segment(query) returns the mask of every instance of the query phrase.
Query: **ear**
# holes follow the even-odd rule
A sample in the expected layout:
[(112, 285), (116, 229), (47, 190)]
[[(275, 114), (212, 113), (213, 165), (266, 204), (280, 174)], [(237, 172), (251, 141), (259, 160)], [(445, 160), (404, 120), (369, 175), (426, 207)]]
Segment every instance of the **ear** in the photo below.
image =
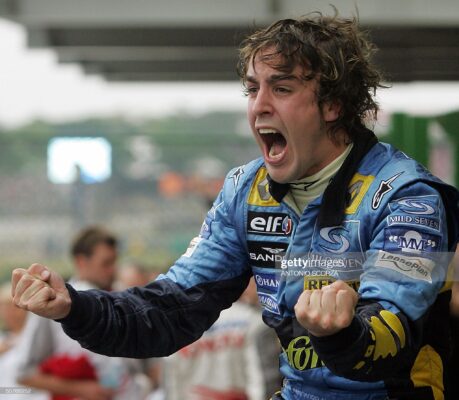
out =
[(323, 117), (325, 122), (332, 122), (336, 121), (339, 117), (341, 112), (341, 103), (338, 101), (330, 101), (323, 104), (322, 111)]
[(87, 258), (85, 255), (81, 254), (77, 254), (74, 258), (74, 262), (75, 266), (78, 270), (85, 267), (87, 263)]

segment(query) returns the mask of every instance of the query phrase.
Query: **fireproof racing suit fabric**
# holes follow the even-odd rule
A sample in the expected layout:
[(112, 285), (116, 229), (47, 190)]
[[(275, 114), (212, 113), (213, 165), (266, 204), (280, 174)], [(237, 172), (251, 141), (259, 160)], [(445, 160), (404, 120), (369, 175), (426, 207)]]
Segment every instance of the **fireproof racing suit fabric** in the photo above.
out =
[[(121, 293), (77, 292), (69, 285), (72, 302), (70, 314), (62, 321), (65, 332), (91, 350), (114, 356), (147, 357), (168, 355), (198, 338), (217, 318), (221, 310), (230, 306), (244, 290), (251, 275), (255, 277), (260, 301), (264, 307), (263, 320), (277, 331), (283, 350), (280, 359), (284, 383), (281, 394), (284, 399), (317, 400), (354, 399), (443, 399), (443, 378), (448, 339), (447, 319), (450, 291), (447, 284), (448, 261), (443, 260), (442, 254), (455, 248), (458, 235), (457, 190), (441, 182), (403, 153), (386, 144), (376, 143), (370, 148), (356, 166), (347, 188), (347, 201), (342, 220), (334, 226), (319, 225), (319, 211), (327, 201), (322, 196), (310, 203), (301, 215), (297, 215), (279, 196), (272, 197), (274, 192), (262, 160), (258, 159), (229, 173), (223, 188), (206, 217), (198, 237), (194, 238), (186, 252), (164, 276), (142, 288), (133, 288)], [(302, 290), (319, 288), (337, 279), (345, 280), (359, 292), (359, 299), (354, 319), (349, 327), (331, 336), (318, 338), (311, 335), (295, 320), (294, 306)], [(336, 191), (332, 196), (343, 197)]]

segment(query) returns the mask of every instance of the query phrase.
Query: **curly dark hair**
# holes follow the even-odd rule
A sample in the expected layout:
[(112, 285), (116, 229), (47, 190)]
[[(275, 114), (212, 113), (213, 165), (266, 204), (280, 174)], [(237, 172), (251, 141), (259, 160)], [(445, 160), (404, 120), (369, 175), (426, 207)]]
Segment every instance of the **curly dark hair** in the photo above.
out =
[[(258, 53), (263, 52), (261, 60), (279, 71), (290, 73), (297, 65), (304, 66), (303, 80), (309, 80), (317, 78), (319, 85), (317, 96), (319, 107), (328, 102), (338, 102), (341, 107), (340, 115), (330, 128), (332, 134), (344, 128), (352, 141), (355, 131), (363, 127), (366, 119), (376, 119), (378, 106), (374, 98), (377, 87), (386, 87), (381, 84), (381, 74), (369, 60), (377, 49), (368, 39), (366, 33), (359, 29), (357, 18), (340, 18), (335, 10), (335, 16), (325, 16), (318, 12), (306, 15), (297, 20), (291, 19), (279, 20), (268, 27), (257, 31), (246, 38), (241, 44), (239, 52), (238, 72), (244, 84), (249, 63), (254, 63)], [(267, 55), (266, 50), (273, 49)]]

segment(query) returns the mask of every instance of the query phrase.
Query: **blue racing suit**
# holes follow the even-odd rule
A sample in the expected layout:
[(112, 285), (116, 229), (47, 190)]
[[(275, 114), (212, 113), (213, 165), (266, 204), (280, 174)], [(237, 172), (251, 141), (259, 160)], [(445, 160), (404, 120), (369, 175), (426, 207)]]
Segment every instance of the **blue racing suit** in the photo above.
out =
[[(140, 357), (166, 356), (195, 340), (217, 319), (220, 311), (230, 306), (242, 293), (252, 275), (256, 280), (265, 323), (276, 330), (281, 344), (280, 367), (285, 380), (279, 398), (316, 400), (345, 399), (444, 399), (444, 361), (448, 353), (448, 306), (450, 295), (447, 253), (455, 250), (458, 234), (457, 190), (434, 177), (416, 162), (387, 144), (377, 143), (365, 150), (352, 169), (346, 162), (338, 173), (351, 175), (343, 188), (337, 181), (299, 215), (284, 202), (286, 188), (270, 180), (262, 160), (258, 159), (231, 171), (227, 176), (223, 188), (206, 217), (199, 234), (167, 273), (145, 287), (114, 293), (98, 291), (78, 292), (68, 285), (72, 300), (71, 313), (61, 321), (65, 332), (90, 350), (113, 356)], [(312, 337), (295, 319), (294, 306), (302, 290), (321, 288), (337, 279), (344, 280), (358, 291), (359, 299), (351, 325), (330, 337)], [(335, 200), (341, 198), (346, 202), (340, 205)]]

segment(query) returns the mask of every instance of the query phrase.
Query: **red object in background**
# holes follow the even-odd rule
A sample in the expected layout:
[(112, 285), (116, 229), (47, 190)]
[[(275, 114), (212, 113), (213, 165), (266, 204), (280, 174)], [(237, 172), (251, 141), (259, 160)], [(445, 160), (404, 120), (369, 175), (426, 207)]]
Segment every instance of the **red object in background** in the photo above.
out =
[[(55, 355), (48, 358), (40, 364), (40, 371), (43, 373), (53, 375), (60, 378), (80, 380), (97, 380), (96, 372), (86, 355), (83, 354), (75, 356), (66, 354), (62, 355)], [(53, 395), (51, 400), (73, 400), (75, 397), (64, 395)]]
[(184, 192), (185, 188), (185, 178), (181, 175), (177, 173), (173, 172), (166, 172), (159, 178), (158, 183), (158, 188), (160, 193), (165, 197), (171, 198), (180, 196)]
[(196, 386), (191, 390), (194, 394), (198, 395), (201, 400), (248, 400), (247, 395), (243, 391), (235, 389), (235, 390), (222, 391), (209, 388), (202, 386)]

